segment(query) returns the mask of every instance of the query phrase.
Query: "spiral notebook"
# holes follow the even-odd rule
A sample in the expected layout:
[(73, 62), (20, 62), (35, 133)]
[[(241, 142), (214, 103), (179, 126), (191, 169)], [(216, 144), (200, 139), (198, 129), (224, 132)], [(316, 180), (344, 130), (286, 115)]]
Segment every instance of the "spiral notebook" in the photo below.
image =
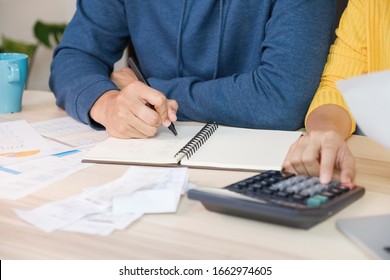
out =
[(83, 162), (124, 164), (162, 166), (182, 166), (198, 168), (233, 170), (256, 171), (273, 169), (279, 171), (282, 167), (283, 161), (291, 144), (302, 134), (298, 131), (286, 131), (250, 129), (222, 126), (212, 123), (206, 124), (177, 122), (175, 126), (179, 136), (174, 136), (167, 128), (161, 127), (155, 137), (147, 139), (124, 139), (110, 138), (100, 143), (85, 155)]

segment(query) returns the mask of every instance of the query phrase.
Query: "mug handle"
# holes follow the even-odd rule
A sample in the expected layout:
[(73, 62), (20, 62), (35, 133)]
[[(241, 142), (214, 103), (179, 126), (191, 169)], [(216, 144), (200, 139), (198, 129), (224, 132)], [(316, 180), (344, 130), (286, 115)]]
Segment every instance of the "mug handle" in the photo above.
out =
[(9, 75), (8, 76), (8, 82), (10, 83), (14, 82), (18, 82), (20, 79), (20, 70), (18, 65), (16, 64), (8, 64)]

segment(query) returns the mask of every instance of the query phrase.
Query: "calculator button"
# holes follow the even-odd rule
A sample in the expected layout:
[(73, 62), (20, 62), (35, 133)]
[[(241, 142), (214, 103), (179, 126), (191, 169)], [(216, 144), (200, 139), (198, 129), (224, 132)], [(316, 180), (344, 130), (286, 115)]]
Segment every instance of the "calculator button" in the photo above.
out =
[(298, 184), (293, 185), (295, 184), (288, 186), (290, 187), (287, 187), (285, 191), (289, 193), (297, 193), (306, 187), (305, 184), (298, 183)]
[(324, 196), (319, 195), (315, 195), (315, 196), (309, 198), (306, 202), (307, 206), (312, 207), (320, 206), (328, 201), (328, 198)]
[(339, 195), (343, 193), (343, 190), (337, 187), (331, 189), (328, 191), (336, 195)]
[(335, 194), (328, 191), (324, 191), (326, 192), (322, 192), (320, 195), (327, 197), (329, 199), (331, 199), (335, 197), (336, 195)]
[(270, 184), (274, 184), (278, 182), (278, 179), (276, 178), (270, 177), (272, 178), (268, 178), (265, 180), (268, 184), (272, 185)]
[(257, 176), (251, 177), (256, 181), (258, 181), (262, 179), (263, 178), (259, 175), (255, 175)]
[(282, 198), (286, 198), (288, 195), (288, 193), (281, 191), (279, 193), (278, 191), (275, 195), (278, 197)]
[(252, 184), (255, 180), (252, 178), (250, 178), (244, 181), (248, 184)]
[(264, 188), (260, 190), (262, 191), (261, 192), (264, 194), (268, 195), (272, 195), (273, 193), (273, 191), (268, 188)]
[(261, 181), (260, 183), (262, 187), (268, 187), (269, 185), (270, 184), (266, 181)]
[(320, 180), (318, 178), (314, 177), (310, 178), (309, 178), (305, 181), (308, 185), (312, 185), (320, 183)]
[(280, 181), (282, 182), (279, 182), (271, 186), (270, 189), (274, 190), (275, 191), (280, 191), (285, 189), (291, 185), (289, 183), (285, 181)]
[(314, 188), (316, 189), (316, 193), (318, 193), (326, 191), (329, 189), (328, 185), (324, 185), (324, 184), (319, 183), (315, 185)]
[(303, 196), (298, 194), (294, 194), (292, 197), (293, 200), (296, 201), (302, 201), (306, 198)]
[(307, 179), (308, 177), (309, 179), (309, 177), (302, 175), (297, 175), (288, 179), (291, 183), (296, 183), (301, 182)]
[(271, 174), (270, 174), (266, 172), (262, 173), (259, 175), (262, 179), (271, 177)]
[(252, 193), (252, 194), (256, 192), (258, 189), (254, 188), (253, 185), (249, 185), (247, 188), (247, 193)]
[(342, 190), (343, 192), (347, 192), (351, 190), (349, 187), (342, 185), (341, 184), (338, 188)]
[(311, 186), (311, 187), (305, 189), (300, 192), (301, 195), (306, 196), (312, 196), (318, 192), (318, 190), (315, 186)]
[(230, 189), (228, 190), (236, 191), (236, 192), (240, 190), (240, 186), (239, 188), (238, 184), (233, 184), (235, 185), (232, 185), (226, 188)]
[(262, 187), (260, 183), (256, 182), (257, 183), (253, 183), (252, 186), (254, 189), (260, 189)]
[(340, 186), (340, 183), (335, 181), (332, 181), (329, 185), (330, 188), (336, 187)]

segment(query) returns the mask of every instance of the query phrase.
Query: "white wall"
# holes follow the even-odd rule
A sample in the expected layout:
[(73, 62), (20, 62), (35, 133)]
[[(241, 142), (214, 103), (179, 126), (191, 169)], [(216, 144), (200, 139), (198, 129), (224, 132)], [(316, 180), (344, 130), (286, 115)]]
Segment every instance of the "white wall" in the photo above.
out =
[[(0, 35), (4, 35), (11, 38), (28, 42), (37, 43), (34, 37), (32, 28), (37, 19), (47, 22), (56, 23), (65, 23), (69, 21), (75, 10), (76, 4), (76, 0), (0, 0)], [(53, 51), (41, 45), (37, 50), (33, 66), (30, 73), (28, 89), (49, 90), (48, 84), (48, 80), (50, 72), (50, 64)]]
[[(76, 8), (76, 0), (0, 0), (0, 36), (4, 35), (11, 38), (28, 42), (37, 43), (34, 37), (32, 28), (37, 19), (51, 23), (67, 23), (72, 17)], [(50, 65), (52, 57), (52, 50), (40, 45), (36, 53), (29, 77), (28, 89), (45, 90), (49, 90), (48, 81), (50, 73)], [(115, 70), (126, 65), (126, 60), (124, 56), (120, 61), (115, 64)]]

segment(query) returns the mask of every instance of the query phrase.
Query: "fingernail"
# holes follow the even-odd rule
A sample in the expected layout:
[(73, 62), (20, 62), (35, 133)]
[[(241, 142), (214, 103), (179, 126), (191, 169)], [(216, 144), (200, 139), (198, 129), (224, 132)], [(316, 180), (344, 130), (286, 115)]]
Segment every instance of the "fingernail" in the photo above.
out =
[(322, 172), (320, 175), (320, 182), (323, 184), (328, 184), (331, 180), (331, 176), (330, 174), (326, 172)]
[(163, 123), (164, 128), (165, 127), (169, 127), (171, 123), (171, 120), (170, 122), (167, 118)]

